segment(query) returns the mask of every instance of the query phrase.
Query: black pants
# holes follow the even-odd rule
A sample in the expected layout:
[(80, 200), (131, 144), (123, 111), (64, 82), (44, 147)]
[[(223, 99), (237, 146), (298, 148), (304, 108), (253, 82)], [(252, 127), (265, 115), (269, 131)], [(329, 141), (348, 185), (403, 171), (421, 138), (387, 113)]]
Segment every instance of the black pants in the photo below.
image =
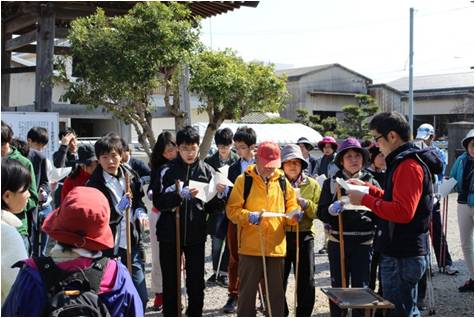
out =
[[(370, 265), (372, 254), (372, 245), (360, 245), (359, 241), (350, 236), (344, 236), (345, 264), (347, 287), (366, 287), (369, 285)], [(331, 284), (332, 287), (342, 287), (342, 281), (341, 276), (339, 243), (330, 240), (328, 244), (328, 254), (330, 266)], [(340, 308), (331, 301), (330, 302), (330, 315), (333, 317), (341, 316), (345, 313)], [(353, 310), (353, 316), (363, 316), (363, 310)]]
[[(186, 274), (186, 286), (188, 298), (187, 316), (202, 316), (202, 312), (204, 303), (204, 287), (205, 289), (204, 276), (205, 242), (182, 247), (181, 252), (185, 254)], [(163, 316), (178, 316), (177, 301), (177, 274), (176, 253), (175, 242), (159, 242), (160, 246), (160, 263), (162, 271), (163, 283)]]
[[(308, 317), (312, 314), (315, 301), (314, 270), (314, 238), (311, 232), (299, 232), (299, 261), (298, 274), (297, 301), (296, 316), (304, 317)], [(287, 232), (286, 234), (287, 254), (285, 259), (284, 272), (284, 290), (286, 290), (288, 279), (292, 265), (293, 265), (295, 276), (296, 256), (296, 232)], [(286, 299), (284, 299), (285, 303), (284, 308), (284, 315), (288, 317), (289, 311)]]
[[(443, 235), (442, 230), (441, 218), (440, 203), (434, 205), (432, 216), (432, 238), (431, 236), (432, 244), (437, 260), (438, 267), (442, 267), (447, 265), (452, 266), (452, 260), (449, 252), (447, 243), (445, 235)], [(442, 245), (445, 252), (445, 261), (443, 258), (441, 261), (441, 251)]]
[[(431, 238), (432, 244), (436, 258), (437, 263), (439, 268), (447, 265), (452, 266), (452, 260), (449, 252), (447, 243), (445, 235), (443, 235), (442, 228), (441, 217), (440, 204), (438, 201), (434, 206), (433, 211), (431, 217)], [(418, 300), (421, 301), (425, 299), (427, 290), (427, 275), (429, 275), (429, 266), (419, 282), (418, 287)], [(442, 259), (441, 246), (443, 246), (445, 257), (445, 259)]]

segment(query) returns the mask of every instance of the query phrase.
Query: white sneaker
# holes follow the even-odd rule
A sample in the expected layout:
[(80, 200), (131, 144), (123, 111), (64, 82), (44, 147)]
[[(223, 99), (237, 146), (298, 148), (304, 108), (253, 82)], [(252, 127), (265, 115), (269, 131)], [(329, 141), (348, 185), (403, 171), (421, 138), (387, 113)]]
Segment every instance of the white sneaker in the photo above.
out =
[(453, 265), (446, 265), (444, 269), (444, 272), (448, 275), (457, 275), (455, 274), (459, 273), (458, 269)]

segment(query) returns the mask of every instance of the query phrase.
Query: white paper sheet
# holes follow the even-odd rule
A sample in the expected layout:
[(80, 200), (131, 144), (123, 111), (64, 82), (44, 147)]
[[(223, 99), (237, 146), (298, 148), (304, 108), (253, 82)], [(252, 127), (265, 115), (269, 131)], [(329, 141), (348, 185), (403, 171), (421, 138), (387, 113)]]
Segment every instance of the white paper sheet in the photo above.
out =
[(222, 167), (218, 169), (227, 179), (228, 177), (229, 167), (230, 167), (229, 165), (226, 165), (222, 166)]
[(63, 168), (52, 168), (52, 169), (48, 171), (48, 179), (50, 183), (59, 182), (57, 181), (61, 180), (70, 174), (72, 167), (65, 167)]
[[(201, 182), (190, 180), (189, 183), (189, 187), (190, 189), (194, 188), (198, 190), (198, 194), (195, 197), (199, 199), (206, 203), (210, 201), (216, 194), (216, 189), (215, 191), (216, 186), (214, 185), (212, 188), (210, 187), (212, 183), (208, 184)], [(214, 188), (214, 191), (210, 190)]]
[(339, 185), (347, 191), (355, 190), (358, 191), (368, 194), (369, 192), (369, 187), (367, 186), (363, 186), (355, 185), (348, 183), (344, 180), (340, 178), (337, 177), (336, 180)]
[(457, 183), (457, 181), (453, 178), (451, 178), (447, 180), (443, 180), (443, 181), (441, 185), (439, 185), (439, 193), (441, 197), (446, 197), (452, 190)]
[[(286, 218), (290, 218), (287, 214), (276, 212), (264, 211), (261, 216), (262, 217), (275, 217)], [(258, 213), (262, 213), (259, 211), (254, 211), (254, 212)]]
[(214, 183), (217, 184), (223, 184), (230, 187), (232, 187), (235, 185), (226, 177), (228, 176), (220, 172), (216, 172), (214, 173), (213, 173)]
[(321, 187), (322, 187), (324, 182), (327, 178), (323, 173), (322, 175), (320, 175), (315, 179), (320, 186)]

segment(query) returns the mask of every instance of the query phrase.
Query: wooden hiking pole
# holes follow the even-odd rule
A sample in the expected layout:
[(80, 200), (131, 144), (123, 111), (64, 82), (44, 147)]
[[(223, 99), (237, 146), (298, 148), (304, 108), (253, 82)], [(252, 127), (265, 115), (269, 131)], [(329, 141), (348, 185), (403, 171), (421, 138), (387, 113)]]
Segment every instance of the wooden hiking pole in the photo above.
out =
[[(342, 213), (338, 214), (339, 232), (339, 236), (340, 264), (342, 289), (347, 287), (346, 280), (345, 258), (344, 239), (343, 231), (344, 233), (343, 224), (343, 217)], [(341, 189), (339, 185), (337, 185), (337, 199), (340, 200), (341, 198)]]
[(296, 310), (297, 306), (298, 286), (299, 266), (299, 246), (300, 248), (299, 239), (299, 222), (297, 222), (296, 227), (296, 257), (295, 276), (295, 282), (294, 301), (294, 315), (297, 316)]
[(258, 225), (259, 231), (260, 245), (262, 258), (265, 288), (266, 300), (268, 312), (269, 316), (272, 317), (272, 310), (270, 304), (268, 279), (267, 278), (267, 272), (265, 256), (264, 244), (262, 230), (262, 215), (264, 211), (263, 210), (260, 214), (261, 223)]
[[(132, 261), (131, 252), (132, 248), (131, 231), (131, 226), (130, 222), (131, 218), (130, 216), (131, 208), (131, 201), (130, 203), (126, 209), (125, 215), (126, 219), (126, 241), (127, 245), (126, 254), (127, 267), (130, 274), (132, 277)], [(130, 178), (127, 171), (124, 170), (125, 179), (126, 187), (126, 195), (129, 194), (130, 196), (130, 200), (132, 200), (132, 196), (130, 182)]]
[[(180, 230), (181, 232), (180, 225), (180, 211), (181, 201), (176, 209), (175, 213), (176, 217), (175, 219), (176, 237), (176, 269), (177, 283), (176, 281), (177, 289), (177, 316), (181, 316), (181, 241)], [(180, 193), (180, 180), (176, 180), (175, 185), (177, 193)]]

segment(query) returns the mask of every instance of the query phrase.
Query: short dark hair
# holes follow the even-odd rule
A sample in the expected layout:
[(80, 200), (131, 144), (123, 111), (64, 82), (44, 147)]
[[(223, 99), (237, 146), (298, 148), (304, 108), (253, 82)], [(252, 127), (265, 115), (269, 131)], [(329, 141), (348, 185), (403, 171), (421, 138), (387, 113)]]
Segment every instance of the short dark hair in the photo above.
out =
[(1, 191), (2, 195), (1, 208), (8, 210), (8, 206), (3, 200), (3, 194), (7, 191), (15, 192), (22, 191), (20, 192), (28, 191), (31, 184), (31, 175), (29, 170), (19, 162), (13, 159), (3, 158), (1, 164)]
[(190, 126), (185, 126), (185, 127), (178, 131), (176, 137), (176, 141), (178, 146), (182, 144), (185, 144), (190, 145), (195, 144), (199, 145), (200, 143), (200, 138), (198, 130)]
[(158, 169), (164, 164), (169, 161), (163, 155), (164, 152), (167, 145), (171, 144), (176, 147), (176, 142), (174, 136), (168, 131), (164, 131), (158, 135), (157, 140), (154, 146), (151, 157), (150, 162), (150, 167), (153, 169)]
[(29, 151), (30, 149), (28, 143), (21, 139), (17, 138), (13, 138), (11, 141), (10, 145), (17, 149), (20, 153), (22, 155), (25, 157), (28, 157)]
[(385, 137), (392, 131), (396, 132), (402, 140), (406, 142), (410, 140), (410, 127), (408, 122), (403, 115), (397, 112), (394, 111), (390, 112), (382, 112), (377, 114), (373, 117), (369, 123), (369, 129), (374, 130), (380, 133)]
[(102, 137), (95, 143), (94, 148), (96, 156), (99, 160), (100, 155), (107, 154), (114, 150), (119, 154), (122, 155), (123, 149), (122, 138), (115, 134), (106, 134), (106, 135)]
[(13, 132), (10, 126), (7, 124), (2, 120), (1, 123), (1, 144), (4, 145), (8, 143), (11, 143), (13, 136)]
[(74, 129), (70, 127), (69, 127), (64, 130), (60, 131), (58, 135), (59, 140), (61, 140), (66, 134), (71, 133), (75, 135), (76, 137), (77, 135)]
[(31, 141), (37, 143), (41, 145), (47, 145), (49, 141), (49, 138), (47, 129), (43, 127), (33, 127), (28, 131), (27, 135), (27, 139), (31, 139)]
[(216, 131), (214, 139), (216, 145), (229, 145), (233, 143), (233, 133), (231, 129), (227, 128), (224, 128), (217, 131)]
[(128, 144), (125, 140), (126, 139), (121, 138), (122, 145), (124, 153), (125, 152), (130, 151), (131, 153), (131, 150)]
[(257, 139), (255, 131), (251, 128), (247, 126), (243, 126), (243, 127), (238, 128), (233, 138), (234, 142), (243, 142), (248, 146), (255, 145), (257, 141)]

